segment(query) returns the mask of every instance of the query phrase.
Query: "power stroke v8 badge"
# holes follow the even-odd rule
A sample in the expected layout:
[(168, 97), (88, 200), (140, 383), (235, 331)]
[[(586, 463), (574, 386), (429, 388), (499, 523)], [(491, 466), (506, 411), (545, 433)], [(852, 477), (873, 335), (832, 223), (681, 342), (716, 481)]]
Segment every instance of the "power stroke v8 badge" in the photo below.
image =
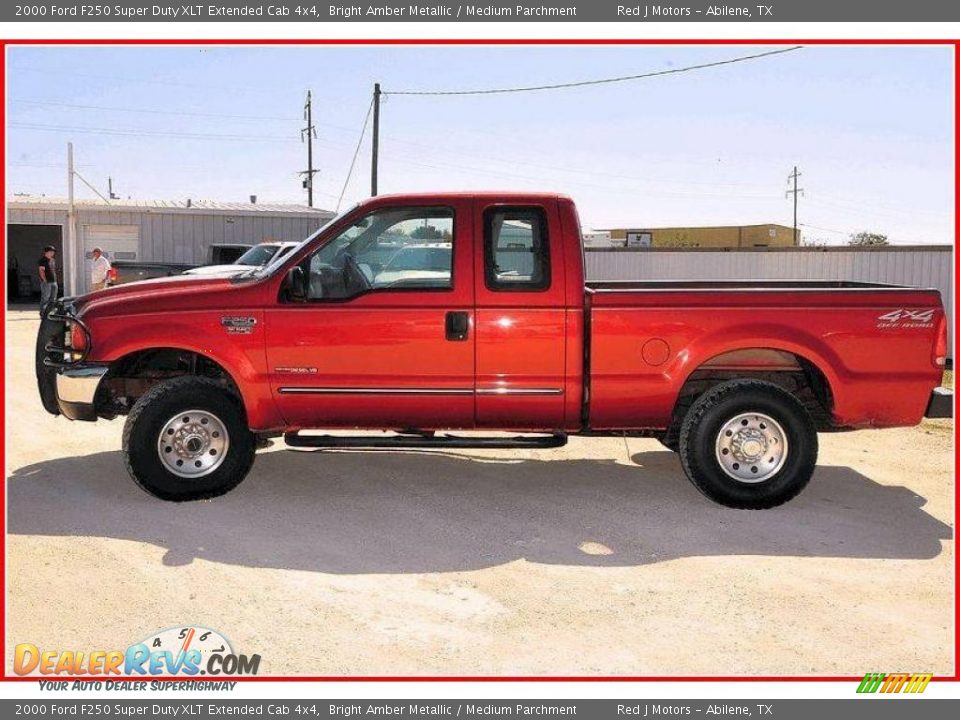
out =
[(244, 316), (223, 316), (221, 319), (221, 324), (225, 329), (228, 334), (251, 334), (257, 322), (256, 317)]

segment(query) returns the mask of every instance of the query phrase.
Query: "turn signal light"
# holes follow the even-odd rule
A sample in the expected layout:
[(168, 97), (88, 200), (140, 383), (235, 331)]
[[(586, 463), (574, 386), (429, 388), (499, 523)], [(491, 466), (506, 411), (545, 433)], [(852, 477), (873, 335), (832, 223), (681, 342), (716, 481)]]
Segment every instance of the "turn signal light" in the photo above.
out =
[(88, 345), (88, 339), (86, 334), (80, 326), (75, 325), (71, 328), (70, 339), (71, 347), (76, 350), (85, 350)]

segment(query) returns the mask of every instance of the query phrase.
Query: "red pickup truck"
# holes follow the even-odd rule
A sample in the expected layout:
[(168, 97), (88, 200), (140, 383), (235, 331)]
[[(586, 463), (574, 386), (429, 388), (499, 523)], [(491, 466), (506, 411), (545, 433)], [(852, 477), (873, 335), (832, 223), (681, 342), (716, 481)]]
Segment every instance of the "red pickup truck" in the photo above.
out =
[[(952, 394), (939, 388), (947, 352), (947, 325), (938, 291), (838, 281), (585, 283), (581, 234), (574, 202), (557, 194), (459, 193), (382, 196), (363, 202), (314, 234), (282, 259), (235, 277), (172, 277), (108, 289), (48, 306), (39, 331), (36, 372), (46, 410), (78, 421), (127, 415), (122, 442), (129, 473), (141, 487), (160, 498), (177, 501), (214, 497), (239, 484), (252, 466), (260, 439), (282, 435), (290, 446), (355, 448), (552, 447), (562, 445), (569, 434), (651, 436), (679, 454), (684, 472), (704, 495), (731, 508), (770, 508), (793, 498), (810, 480), (817, 458), (817, 431), (915, 425), (925, 416), (952, 417)], [(316, 434), (314, 429), (386, 430), (390, 434)], [(464, 436), (448, 430), (482, 431)]]

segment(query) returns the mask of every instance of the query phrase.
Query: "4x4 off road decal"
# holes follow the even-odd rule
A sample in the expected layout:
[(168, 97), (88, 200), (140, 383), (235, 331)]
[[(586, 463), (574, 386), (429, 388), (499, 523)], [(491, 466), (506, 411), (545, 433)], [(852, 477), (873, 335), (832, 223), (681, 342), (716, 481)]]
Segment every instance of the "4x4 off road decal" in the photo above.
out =
[(225, 328), (227, 333), (232, 334), (251, 334), (257, 322), (256, 317), (242, 316), (225, 316), (221, 318), (221, 325)]
[(900, 308), (878, 316), (877, 328), (925, 328), (933, 326), (933, 318), (935, 313), (935, 309), (906, 309)]

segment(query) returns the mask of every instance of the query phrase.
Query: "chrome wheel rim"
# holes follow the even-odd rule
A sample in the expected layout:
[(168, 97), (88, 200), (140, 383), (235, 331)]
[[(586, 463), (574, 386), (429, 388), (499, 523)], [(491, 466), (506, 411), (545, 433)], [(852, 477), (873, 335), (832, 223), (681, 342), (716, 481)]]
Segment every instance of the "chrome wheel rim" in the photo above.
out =
[(229, 448), (229, 435), (223, 422), (215, 415), (207, 411), (195, 409), (182, 411), (169, 419), (161, 430), (158, 440), (158, 451), (161, 462), (168, 471), (179, 477), (191, 479), (205, 476), (215, 471), (223, 462)]
[(755, 411), (736, 415), (722, 425), (716, 438), (716, 456), (718, 463), (726, 475), (739, 482), (750, 483), (762, 482), (776, 475), (786, 462), (789, 450), (787, 436), (781, 424), (770, 416)]

